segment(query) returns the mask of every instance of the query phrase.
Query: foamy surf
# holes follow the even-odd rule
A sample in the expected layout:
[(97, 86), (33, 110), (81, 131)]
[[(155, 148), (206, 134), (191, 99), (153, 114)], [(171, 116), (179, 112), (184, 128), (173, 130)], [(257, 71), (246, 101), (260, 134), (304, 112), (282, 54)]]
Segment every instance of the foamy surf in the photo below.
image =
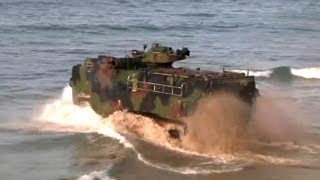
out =
[(98, 171), (94, 171), (89, 174), (83, 175), (78, 178), (78, 180), (115, 180), (115, 179), (110, 177), (108, 173), (108, 172), (111, 168), (111, 167), (104, 170)]
[[(320, 67), (301, 68), (296, 68), (288, 67), (290, 71), (291, 75), (298, 76), (296, 77), (301, 77), (307, 79), (320, 79)], [(252, 76), (261, 77), (265, 77), (267, 78), (272, 76), (274, 72), (273, 70), (265, 70), (259, 71), (247, 70), (236, 69), (230, 71), (235, 72), (247, 74)]]
[[(156, 123), (150, 118), (125, 112), (118, 111), (111, 115), (107, 118), (103, 118), (95, 113), (89, 105), (79, 106), (72, 105), (72, 91), (69, 86), (64, 88), (61, 97), (45, 105), (40, 115), (35, 118), (35, 121), (41, 124), (41, 130), (45, 131), (66, 132), (79, 132), (84, 133), (91, 132), (95, 132), (117, 140), (125, 146), (125, 147), (130, 148), (136, 153), (139, 160), (146, 164), (157, 168), (179, 173), (184, 174), (203, 174), (218, 173), (234, 171), (238, 171), (244, 168), (249, 163), (262, 163), (266, 164), (293, 165), (298, 166), (302, 165), (301, 162), (294, 160), (245, 152), (244, 153), (210, 153), (212, 154), (201, 153), (187, 149), (183, 147), (170, 137), (165, 128)], [(153, 162), (143, 157), (142, 153), (138, 152), (134, 146), (128, 140), (124, 135), (127, 133), (133, 133), (147, 141), (162, 147), (185, 154), (199, 156), (208, 158), (211, 164), (222, 165), (223, 169), (209, 168), (204, 168), (200, 166), (173, 167), (162, 163)], [(92, 173), (94, 174), (84, 176), (83, 178), (94, 177), (97, 172)]]
[[(192, 167), (191, 166), (187, 167), (174, 167), (167, 164), (159, 163), (155, 163), (151, 162), (146, 159), (139, 153), (138, 154), (138, 159), (148, 165), (154, 167), (158, 169), (165, 170), (177, 173), (184, 174), (189, 174), (193, 175), (198, 174), (203, 174), (222, 173), (239, 171), (243, 170), (244, 166), (243, 164), (234, 164), (230, 162), (228, 162), (228, 166), (225, 166), (225, 164), (222, 164), (220, 165), (224, 167), (220, 169), (212, 168), (206, 168), (198, 166), (200, 165), (204, 165), (201, 163), (197, 164)], [(214, 160), (210, 162), (208, 163), (207, 161), (206, 164), (213, 164), (217, 165), (219, 163)]]
[(232, 72), (243, 73), (247, 75), (259, 77), (270, 77), (270, 76), (272, 73), (272, 71), (256, 71), (248, 70), (250, 71), (246, 70), (242, 70), (234, 69), (236, 70), (231, 70)]
[(320, 67), (312, 67), (310, 68), (305, 68), (301, 69), (291, 68), (291, 73), (294, 75), (309, 79), (320, 79)]
[[(114, 139), (117, 140), (127, 148), (129, 148), (136, 152), (138, 159), (146, 164), (157, 168), (184, 174), (203, 174), (224, 172), (233, 171), (237, 171), (242, 169), (238, 167), (234, 168), (232, 167), (219, 170), (215, 169), (206, 169), (199, 167), (174, 167), (164, 164), (154, 163), (144, 158), (142, 154), (136, 150), (136, 149), (126, 138), (123, 134), (130, 133), (129, 130), (134, 130), (135, 134), (147, 141), (162, 147), (186, 154), (206, 157), (210, 157), (213, 163), (220, 164), (227, 164), (235, 159), (230, 155), (223, 155), (221, 154), (216, 156), (203, 154), (187, 150), (177, 146), (173, 139), (169, 137), (169, 134), (165, 132), (165, 128), (156, 123), (150, 118), (125, 112), (118, 111), (114, 113), (107, 118), (103, 118), (95, 113), (89, 105), (77, 106), (72, 103), (72, 90), (69, 86), (64, 88), (62, 95), (59, 98), (44, 105), (42, 112), (33, 119), (40, 124), (40, 130), (53, 132), (75, 132), (88, 133), (95, 132)], [(93, 174), (84, 176), (81, 178), (87, 178), (95, 176), (98, 172), (93, 172)]]

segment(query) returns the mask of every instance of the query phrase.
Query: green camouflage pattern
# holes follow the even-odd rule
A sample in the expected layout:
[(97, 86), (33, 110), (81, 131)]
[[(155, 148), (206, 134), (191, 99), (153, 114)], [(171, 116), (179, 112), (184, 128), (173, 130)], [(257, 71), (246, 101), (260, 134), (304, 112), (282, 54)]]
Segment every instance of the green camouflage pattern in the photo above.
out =
[(245, 102), (252, 103), (257, 95), (257, 90), (255, 86), (255, 81), (253, 76), (248, 76), (242, 73), (237, 73), (225, 71), (220, 72), (204, 71), (199, 69), (173, 68), (172, 65), (175, 61), (183, 60), (191, 54), (188, 48), (179, 49), (175, 51), (170, 47), (162, 46), (158, 44), (154, 44), (149, 50), (145, 51), (132, 50), (130, 55), (124, 58), (119, 58), (108, 56), (100, 56), (97, 58), (87, 58), (82, 65), (77, 65), (72, 68), (72, 76), (70, 80), (70, 84), (73, 94), (73, 100), (75, 104), (80, 104), (84, 102), (89, 102), (93, 109), (99, 114), (103, 116), (108, 116), (113, 112), (119, 110), (127, 110), (131, 112), (159, 117), (164, 119), (182, 121), (183, 118), (192, 115), (196, 107), (199, 100), (216, 92), (223, 91), (231, 92), (242, 98)]

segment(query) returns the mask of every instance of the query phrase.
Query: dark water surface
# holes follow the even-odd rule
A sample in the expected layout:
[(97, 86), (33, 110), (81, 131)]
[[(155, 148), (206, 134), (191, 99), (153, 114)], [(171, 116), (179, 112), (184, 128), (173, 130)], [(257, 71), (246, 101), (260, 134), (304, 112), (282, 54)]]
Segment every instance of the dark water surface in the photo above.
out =
[[(103, 179), (320, 179), (320, 120), (320, 0), (272, 0), (268, 1), (254, 0), (205, 0), (165, 1), (127, 0), (110, 1), (96, 0), (89, 1), (81, 0), (0, 0), (0, 168), (0, 179), (64, 179), (91, 178), (95, 175)], [(230, 70), (243, 70), (250, 69), (250, 73), (257, 76), (257, 84), (262, 94), (282, 103), (282, 108), (303, 126), (303, 140), (296, 145), (290, 142), (262, 144), (248, 160), (243, 159), (231, 160), (219, 154), (215, 159), (181, 153), (156, 146), (134, 137), (127, 139), (127, 145), (116, 135), (95, 132), (98, 118), (87, 109), (78, 109), (69, 104), (66, 97), (60, 97), (69, 80), (72, 65), (81, 63), (84, 58), (104, 54), (123, 56), (132, 49), (141, 49), (143, 44), (157, 42), (179, 48), (186, 46), (191, 50), (191, 57), (187, 60), (174, 65), (192, 68), (199, 67), (203, 69), (220, 70), (224, 67)], [(77, 129), (73, 121), (80, 118), (86, 120), (94, 130)], [(71, 129), (64, 124), (64, 120), (73, 125)], [(276, 136), (282, 136), (281, 132), (288, 131), (281, 128)], [(33, 121), (41, 115), (42, 121)], [(48, 120), (60, 123), (48, 124)], [(135, 148), (125, 148), (129, 145)]]

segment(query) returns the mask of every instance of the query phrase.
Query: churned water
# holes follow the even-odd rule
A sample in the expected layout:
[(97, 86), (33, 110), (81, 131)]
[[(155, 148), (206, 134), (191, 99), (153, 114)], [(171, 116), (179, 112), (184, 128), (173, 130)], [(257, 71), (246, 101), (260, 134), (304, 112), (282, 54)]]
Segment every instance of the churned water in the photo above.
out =
[[(122, 0), (112, 1), (94, 0), (90, 1), (80, 0), (0, 0), (0, 173), (0, 179), (161, 179), (320, 179), (320, 118), (320, 0), (272, 0), (268, 1), (252, 0), (199, 0), (172, 1)], [(248, 73), (257, 77), (257, 85), (262, 95), (258, 102), (254, 128), (250, 128), (250, 135), (243, 139), (250, 141), (240, 150), (231, 151), (221, 148), (217, 151), (207, 151), (197, 148), (184, 148), (168, 138), (161, 127), (154, 123), (152, 119), (123, 112), (117, 112), (107, 118), (102, 118), (93, 112), (89, 106), (79, 107), (73, 105), (70, 98), (71, 89), (67, 86), (72, 66), (81, 63), (84, 58), (107, 54), (117, 56), (124, 56), (132, 49), (142, 49), (142, 44), (157, 42), (177, 48), (188, 47), (191, 51), (191, 58), (174, 65), (185, 67), (220, 71), (224, 68), (232, 71)], [(135, 126), (135, 134), (125, 131)], [(229, 142), (228, 135), (223, 133), (225, 139)]]

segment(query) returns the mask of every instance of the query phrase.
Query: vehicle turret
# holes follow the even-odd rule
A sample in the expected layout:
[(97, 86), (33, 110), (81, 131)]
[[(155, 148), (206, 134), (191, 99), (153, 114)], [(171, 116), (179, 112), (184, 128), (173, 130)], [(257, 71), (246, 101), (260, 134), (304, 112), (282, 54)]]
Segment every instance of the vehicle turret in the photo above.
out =
[[(193, 114), (200, 100), (221, 91), (231, 93), (237, 96), (245, 102), (249, 104), (253, 104), (258, 92), (255, 86), (255, 82), (254, 77), (241, 73), (237, 73), (224, 70), (220, 72), (206, 71), (198, 69), (179, 68), (175, 68), (171, 65), (177, 61), (183, 60), (190, 55), (190, 51), (186, 48), (174, 50), (170, 47), (154, 44), (148, 51), (146, 44), (142, 51), (136, 50), (132, 50), (126, 57), (116, 57), (105, 55), (101, 55), (96, 58), (87, 58), (82, 65), (75, 65), (72, 69), (72, 76), (70, 80), (70, 84), (73, 94), (73, 100), (75, 104), (80, 104), (87, 101), (97, 113), (103, 116), (107, 116), (115, 111), (122, 110), (127, 110), (131, 112), (155, 117), (167, 120), (167, 122), (178, 122), (184, 125), (184, 119)], [(177, 133), (173, 133), (173, 137), (177, 137)]]
[(172, 47), (164, 46), (161, 45), (155, 42), (149, 50), (145, 52), (145, 48), (148, 46), (144, 45), (144, 51), (132, 50), (131, 52), (131, 56), (137, 58), (142, 58), (142, 62), (150, 65), (157, 66), (161, 66), (166, 65), (171, 66), (173, 62), (182, 60), (186, 59), (187, 56), (190, 56), (190, 52), (189, 49), (185, 47), (181, 49), (177, 49), (175, 52)]

